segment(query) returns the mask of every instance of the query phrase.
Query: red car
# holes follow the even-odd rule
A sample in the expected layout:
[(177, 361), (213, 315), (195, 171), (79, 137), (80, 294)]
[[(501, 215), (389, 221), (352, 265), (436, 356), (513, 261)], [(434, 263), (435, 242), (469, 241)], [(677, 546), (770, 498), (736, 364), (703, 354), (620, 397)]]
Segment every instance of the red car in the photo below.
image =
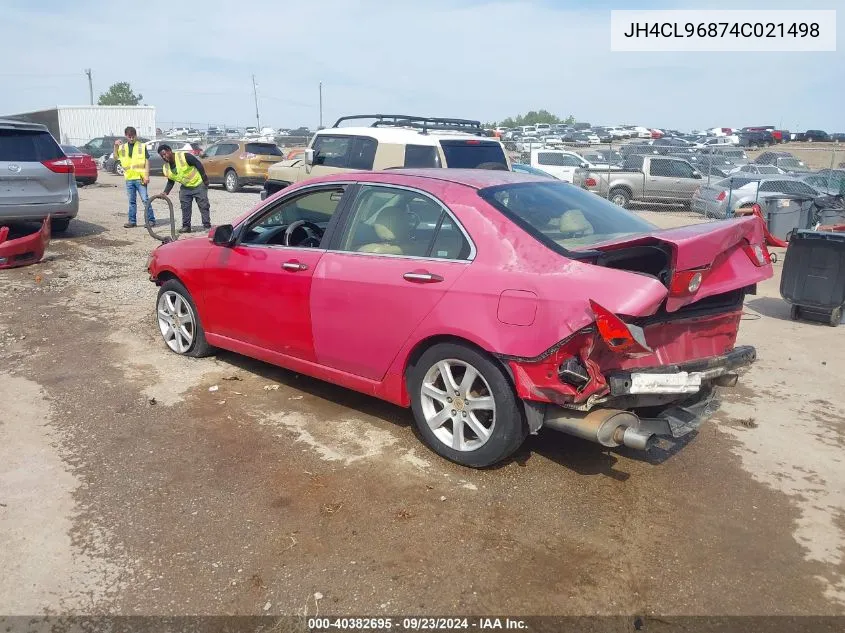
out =
[(67, 145), (61, 145), (61, 149), (72, 162), (74, 166), (75, 176), (77, 184), (81, 186), (92, 184), (97, 181), (98, 173), (97, 166), (92, 156), (83, 152), (78, 147)]
[(714, 387), (735, 385), (738, 368), (754, 361), (754, 348), (735, 346), (745, 295), (773, 274), (759, 218), (734, 219), (662, 231), (633, 214), (571, 184), (506, 171), (433, 169), (345, 173), (309, 180), (278, 192), (229, 225), (214, 227), (206, 239), (185, 239), (160, 245), (149, 257), (149, 278), (160, 286), (156, 317), (165, 342), (175, 353), (198, 357), (222, 347), (411, 408), (421, 435), (435, 452), (458, 463), (479, 468), (503, 460), (520, 446), (527, 435), (547, 426), (606, 445), (650, 449), (658, 436), (679, 437), (695, 429), (713, 405)]

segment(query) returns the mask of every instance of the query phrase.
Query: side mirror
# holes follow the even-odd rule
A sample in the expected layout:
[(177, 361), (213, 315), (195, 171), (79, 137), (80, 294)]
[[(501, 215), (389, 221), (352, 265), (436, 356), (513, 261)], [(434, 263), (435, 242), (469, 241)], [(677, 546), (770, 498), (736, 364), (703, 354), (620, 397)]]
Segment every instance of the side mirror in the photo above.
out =
[(588, 169), (590, 166), (590, 164), (586, 162), (582, 162), (579, 166), (583, 169)]
[(312, 166), (314, 161), (314, 150), (311, 148), (307, 148), (304, 153), (304, 161), (306, 166)]
[(211, 238), (213, 244), (221, 246), (227, 246), (231, 245), (234, 232), (233, 226), (229, 224), (218, 226), (213, 230)]
[(698, 171), (693, 171), (693, 178), (697, 179), (701, 179), (702, 178), (702, 174)]
[(199, 157), (202, 158), (206, 158), (208, 157), (206, 153), (204, 152), (202, 152)]

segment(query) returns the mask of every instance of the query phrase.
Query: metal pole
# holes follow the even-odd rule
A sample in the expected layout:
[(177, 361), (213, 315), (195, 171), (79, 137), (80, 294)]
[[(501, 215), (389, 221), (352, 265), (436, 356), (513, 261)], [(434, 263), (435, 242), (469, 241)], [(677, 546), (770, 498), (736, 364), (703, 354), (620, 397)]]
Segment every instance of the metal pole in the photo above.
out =
[(92, 69), (89, 68), (84, 71), (88, 78), (89, 88), (89, 97), (90, 105), (94, 105), (93, 94), (92, 73)]
[(323, 125), (323, 103), (322, 86), (323, 86), (322, 82), (319, 82), (319, 128), (322, 129)]
[(257, 93), (257, 87), (255, 77), (253, 73), (252, 78), (254, 93), (256, 115), (257, 127), (260, 133), (261, 128), (260, 121), (258, 100)]

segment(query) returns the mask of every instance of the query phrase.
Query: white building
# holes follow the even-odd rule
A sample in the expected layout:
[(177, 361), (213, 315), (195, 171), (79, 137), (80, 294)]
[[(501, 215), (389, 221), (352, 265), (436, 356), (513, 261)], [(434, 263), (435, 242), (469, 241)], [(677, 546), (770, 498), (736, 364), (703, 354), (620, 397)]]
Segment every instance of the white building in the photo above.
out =
[(122, 136), (125, 128), (130, 125), (136, 128), (139, 136), (145, 138), (154, 138), (156, 130), (154, 106), (108, 106), (89, 105), (85, 106), (58, 106), (45, 110), (0, 116), (6, 118), (29, 121), (46, 125), (58, 142), (62, 144), (81, 145), (96, 137), (113, 135)]

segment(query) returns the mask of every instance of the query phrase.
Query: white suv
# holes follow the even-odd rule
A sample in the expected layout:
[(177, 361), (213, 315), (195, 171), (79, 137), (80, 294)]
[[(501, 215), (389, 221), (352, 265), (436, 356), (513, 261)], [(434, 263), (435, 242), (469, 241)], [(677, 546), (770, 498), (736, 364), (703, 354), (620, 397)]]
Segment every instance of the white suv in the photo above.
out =
[[(317, 132), (302, 158), (280, 162), (270, 167), (261, 198), (265, 198), (291, 184), (315, 177), (352, 170), (379, 170), (395, 168), (467, 168), (490, 167), (491, 163), (509, 171), (510, 163), (502, 143), (497, 139), (484, 136), (479, 121), (397, 115), (355, 115), (340, 118), (333, 126)], [(375, 120), (371, 125), (364, 127), (340, 127), (345, 121)]]

